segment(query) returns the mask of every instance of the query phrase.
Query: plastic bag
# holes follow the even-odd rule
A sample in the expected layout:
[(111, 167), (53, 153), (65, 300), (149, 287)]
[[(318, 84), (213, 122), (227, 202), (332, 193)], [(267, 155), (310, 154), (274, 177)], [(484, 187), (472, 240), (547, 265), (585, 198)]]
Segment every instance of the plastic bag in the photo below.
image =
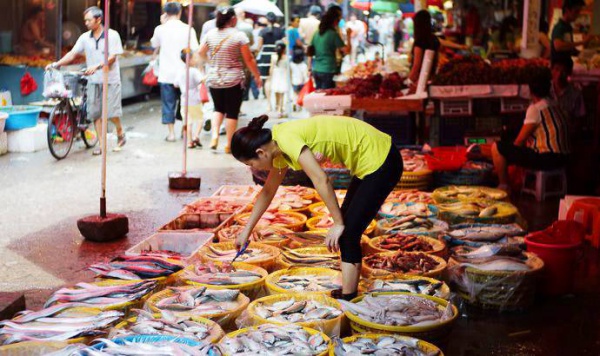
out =
[(314, 85), (312, 79), (313, 78), (309, 78), (308, 82), (306, 83), (298, 94), (297, 103), (299, 106), (303, 106), (303, 101), (305, 96), (315, 91)]
[(210, 101), (209, 96), (208, 90), (205, 84), (206, 83), (201, 83), (199, 87), (199, 93), (200, 99), (203, 104), (208, 102)]
[(144, 72), (146, 73), (143, 76), (142, 83), (147, 86), (158, 86), (158, 78), (155, 74), (153, 68), (149, 66), (149, 70)]
[(56, 70), (50, 70), (45, 72), (44, 77), (44, 87), (43, 96), (47, 98), (61, 98), (68, 97), (70, 94), (65, 85), (64, 78), (62, 73)]
[(20, 86), (21, 94), (22, 96), (26, 96), (34, 92), (38, 89), (38, 85), (34, 79), (28, 71), (26, 71), (20, 81)]

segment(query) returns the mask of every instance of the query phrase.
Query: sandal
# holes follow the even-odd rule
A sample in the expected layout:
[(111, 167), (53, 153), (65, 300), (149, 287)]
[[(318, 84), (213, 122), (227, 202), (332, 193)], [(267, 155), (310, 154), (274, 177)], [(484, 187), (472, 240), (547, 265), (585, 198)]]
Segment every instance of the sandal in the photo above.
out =
[(199, 138), (194, 138), (192, 142), (195, 146), (196, 147), (201, 148), (203, 147), (201, 143)]
[(91, 153), (95, 156), (97, 156), (102, 154), (102, 150), (99, 148), (96, 149)]

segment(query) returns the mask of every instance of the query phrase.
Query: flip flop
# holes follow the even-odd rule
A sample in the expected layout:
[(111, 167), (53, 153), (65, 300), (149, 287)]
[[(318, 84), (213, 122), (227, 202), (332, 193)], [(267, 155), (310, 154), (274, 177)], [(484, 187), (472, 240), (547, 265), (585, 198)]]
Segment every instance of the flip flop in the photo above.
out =
[(171, 138), (167, 136), (165, 139), (165, 141), (170, 142), (176, 142), (176, 139), (173, 137), (171, 137)]

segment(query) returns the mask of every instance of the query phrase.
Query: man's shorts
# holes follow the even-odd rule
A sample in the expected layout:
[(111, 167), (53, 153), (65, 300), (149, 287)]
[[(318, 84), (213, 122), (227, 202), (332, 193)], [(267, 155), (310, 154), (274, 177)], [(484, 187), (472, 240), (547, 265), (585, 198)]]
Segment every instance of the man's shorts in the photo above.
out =
[(568, 158), (567, 155), (552, 153), (537, 153), (532, 149), (527, 147), (517, 146), (509, 142), (501, 141), (497, 143), (498, 151), (506, 160), (509, 165), (513, 164), (520, 167), (538, 170), (552, 170), (561, 168), (565, 166)]
[[(102, 118), (102, 84), (88, 83), (87, 88), (87, 107), (88, 119), (95, 120)], [(121, 88), (121, 83), (116, 84), (108, 84), (108, 118), (118, 118), (122, 117)]]
[[(202, 123), (203, 117), (203, 108), (202, 104), (198, 104), (200, 105), (192, 105), (188, 107), (188, 123), (194, 122), (198, 122)], [(182, 106), (180, 112), (182, 117), (186, 116), (185, 115), (185, 108), (186, 107)]]

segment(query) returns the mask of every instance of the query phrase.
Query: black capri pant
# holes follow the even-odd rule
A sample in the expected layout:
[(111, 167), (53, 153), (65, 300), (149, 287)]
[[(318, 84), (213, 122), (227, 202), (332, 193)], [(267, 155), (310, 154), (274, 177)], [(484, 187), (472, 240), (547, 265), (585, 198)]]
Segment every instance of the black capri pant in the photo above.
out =
[(363, 233), (370, 223), (375, 217), (387, 197), (394, 188), (401, 177), (403, 170), (403, 162), (400, 154), (393, 144), (383, 165), (376, 171), (364, 177), (364, 179), (353, 177), (346, 194), (341, 210), (345, 227), (339, 241), (342, 262), (351, 263), (361, 263), (362, 259), (362, 252), (360, 242)]
[(241, 83), (235, 86), (227, 88), (210, 88), (210, 93), (213, 100), (215, 112), (221, 113), (225, 115), (225, 118), (232, 119), (238, 119), (243, 97), (243, 89)]

